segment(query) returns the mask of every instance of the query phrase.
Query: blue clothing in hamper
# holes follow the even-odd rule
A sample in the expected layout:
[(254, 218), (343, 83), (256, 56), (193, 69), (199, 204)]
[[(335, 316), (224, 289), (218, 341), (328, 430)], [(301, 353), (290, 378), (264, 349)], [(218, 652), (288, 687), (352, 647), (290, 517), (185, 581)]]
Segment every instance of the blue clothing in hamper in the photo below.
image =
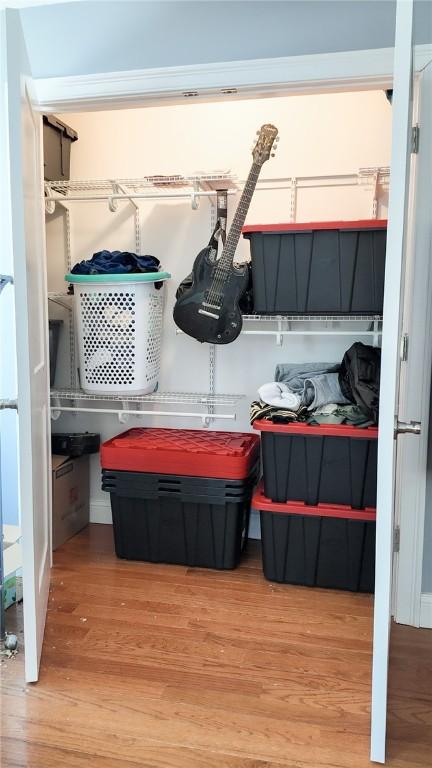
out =
[(74, 265), (71, 271), (74, 274), (90, 275), (101, 274), (109, 274), (132, 273), (155, 272), (159, 272), (160, 261), (152, 255), (139, 255), (130, 252), (112, 251), (103, 250), (94, 254), (91, 259), (82, 261)]

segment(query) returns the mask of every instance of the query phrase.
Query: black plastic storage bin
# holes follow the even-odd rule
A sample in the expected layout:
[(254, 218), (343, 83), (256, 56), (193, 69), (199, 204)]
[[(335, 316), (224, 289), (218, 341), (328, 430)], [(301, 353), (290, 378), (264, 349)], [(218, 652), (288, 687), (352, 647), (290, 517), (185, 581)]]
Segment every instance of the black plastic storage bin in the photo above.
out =
[(249, 478), (232, 488), (232, 479), (223, 487), (223, 481), (207, 478), (157, 476), (139, 472), (103, 470), (102, 488), (110, 493), (116, 555), (121, 558), (220, 569), (233, 569), (238, 565), (248, 533), (251, 499), (256, 470)]
[(323, 505), (314, 507), (293, 503), (282, 504), (271, 502), (265, 498), (261, 487), (254, 495), (252, 507), (260, 511), (263, 567), (265, 577), (271, 581), (289, 584), (363, 592), (373, 592), (375, 576), (375, 544), (376, 514), (375, 510), (354, 511), (337, 505)]
[(101, 446), (102, 489), (110, 493), (116, 554), (123, 558), (220, 569), (232, 569), (238, 565), (248, 533), (251, 498), (259, 467), (259, 436), (248, 433), (149, 428), (145, 429), (132, 429), (106, 442)]
[(301, 423), (277, 424), (264, 420), (257, 420), (252, 426), (261, 432), (261, 446), (263, 469), (264, 495), (274, 502), (298, 501), (312, 506), (322, 503), (346, 505), (356, 509), (376, 506), (377, 471), (377, 445), (378, 431), (376, 427), (362, 428), (343, 425), (330, 425), (318, 426)]
[(52, 115), (43, 115), (43, 137), (44, 159), (44, 176), (45, 180), (49, 181), (70, 180), (70, 160), (71, 144), (78, 139), (78, 133), (61, 121), (56, 117)]
[(50, 374), (50, 386), (52, 387), (55, 382), (55, 378), (56, 370), (59, 339), (61, 328), (63, 324), (63, 320), (49, 320), (49, 352)]
[(189, 497), (201, 497), (219, 500), (242, 498), (257, 481), (259, 473), (259, 464), (258, 462), (246, 480), (235, 480), (219, 478), (208, 478), (193, 476), (167, 475), (161, 475), (154, 473), (119, 471), (107, 469), (102, 469), (102, 490), (117, 493), (117, 495), (128, 496), (132, 489), (135, 496), (149, 498), (162, 496), (167, 497), (180, 495), (184, 498)]
[(51, 444), (52, 452), (57, 455), (65, 455), (73, 458), (77, 458), (83, 455), (97, 453), (100, 445), (100, 435), (96, 433), (87, 433), (56, 433), (51, 435)]
[(243, 227), (243, 236), (250, 240), (252, 269), (254, 313), (259, 314), (382, 314), (383, 305), (387, 220), (363, 220), (357, 221), (291, 224), (257, 225)]

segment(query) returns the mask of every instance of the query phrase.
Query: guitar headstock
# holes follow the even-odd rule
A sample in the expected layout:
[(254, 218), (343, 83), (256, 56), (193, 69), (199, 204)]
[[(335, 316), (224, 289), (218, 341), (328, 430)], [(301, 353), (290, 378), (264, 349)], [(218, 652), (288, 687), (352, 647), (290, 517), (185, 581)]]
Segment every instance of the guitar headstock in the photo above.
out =
[(255, 163), (261, 166), (266, 161), (269, 159), (274, 144), (277, 140), (278, 130), (273, 124), (264, 124), (258, 132), (257, 130), (258, 137), (257, 141), (252, 151), (253, 158)]

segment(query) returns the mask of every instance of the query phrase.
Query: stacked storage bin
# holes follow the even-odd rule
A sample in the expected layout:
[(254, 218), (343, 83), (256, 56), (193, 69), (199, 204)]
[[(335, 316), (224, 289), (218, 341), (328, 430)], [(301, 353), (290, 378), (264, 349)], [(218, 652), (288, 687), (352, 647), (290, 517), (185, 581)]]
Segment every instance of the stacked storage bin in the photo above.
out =
[(222, 569), (233, 569), (238, 565), (244, 545), (247, 539), (252, 491), (257, 478), (259, 461), (259, 436), (250, 434), (171, 429), (132, 429), (101, 446), (102, 488), (110, 493), (116, 554), (122, 558)]
[(373, 315), (382, 313), (383, 305), (387, 220), (360, 220), (353, 221), (250, 225), (243, 227), (243, 237), (250, 239), (254, 312), (258, 314), (360, 314)]
[(254, 423), (254, 428), (261, 431), (263, 470), (263, 481), (255, 493), (251, 506), (260, 511), (264, 575), (271, 581), (356, 591), (372, 592), (374, 587), (377, 447), (378, 430), (374, 427), (361, 429), (342, 425), (313, 426), (301, 423), (277, 424), (262, 420)]
[[(254, 422), (253, 426), (262, 432), (263, 482), (254, 494), (253, 507), (260, 510), (264, 574), (269, 579), (278, 582), (373, 592), (374, 579), (376, 496), (377, 428), (352, 428), (342, 425), (311, 426), (299, 423), (279, 425), (263, 420)], [(254, 313), (260, 314), (309, 316), (325, 315), (381, 315), (383, 307), (387, 220), (368, 220), (255, 225), (243, 227), (243, 236), (250, 241)]]

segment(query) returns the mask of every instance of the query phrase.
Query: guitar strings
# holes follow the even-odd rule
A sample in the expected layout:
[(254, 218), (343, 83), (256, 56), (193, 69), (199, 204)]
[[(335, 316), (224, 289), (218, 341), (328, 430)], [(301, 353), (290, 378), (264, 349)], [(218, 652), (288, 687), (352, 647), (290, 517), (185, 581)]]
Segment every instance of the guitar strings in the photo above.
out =
[[(220, 291), (224, 283), (231, 272), (232, 262), (228, 267), (223, 260), (225, 252), (233, 247), (234, 252), (240, 236), (242, 224), (246, 215), (254, 191), (261, 167), (254, 168), (255, 162), (252, 167), (236, 212), (233, 223), (228, 236), (227, 241), (222, 253), (219, 263), (216, 267), (208, 297), (212, 303), (220, 300), (222, 296)], [(230, 240), (235, 240), (231, 247)]]
[[(241, 229), (249, 207), (256, 185), (261, 168), (261, 165), (253, 163), (235, 214), (233, 222), (220, 258), (215, 268), (211, 285), (207, 298), (208, 303), (218, 305), (222, 297), (221, 290), (231, 271), (235, 250), (241, 234)], [(233, 252), (232, 256), (228, 257), (231, 261), (229, 266), (223, 261), (225, 253), (233, 247)], [(229, 240), (234, 240), (232, 247)]]

